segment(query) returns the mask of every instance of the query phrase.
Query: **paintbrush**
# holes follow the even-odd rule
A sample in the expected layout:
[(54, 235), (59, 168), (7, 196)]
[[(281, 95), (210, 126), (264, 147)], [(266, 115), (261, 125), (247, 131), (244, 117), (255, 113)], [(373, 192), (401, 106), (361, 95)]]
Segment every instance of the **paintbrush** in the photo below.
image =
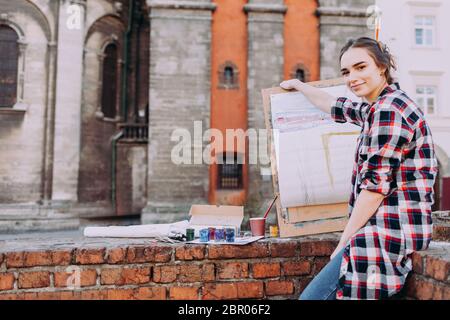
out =
[(271, 204), (265, 213), (263, 218), (266, 219), (267, 216), (276, 200), (278, 196), (279, 195), (276, 195)]

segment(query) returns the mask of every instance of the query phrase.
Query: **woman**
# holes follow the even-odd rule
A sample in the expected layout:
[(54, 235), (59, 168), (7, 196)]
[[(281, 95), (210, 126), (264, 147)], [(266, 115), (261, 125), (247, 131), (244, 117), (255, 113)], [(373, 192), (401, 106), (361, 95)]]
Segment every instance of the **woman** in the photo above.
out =
[(358, 139), (352, 179), (352, 189), (349, 202), (349, 220), (328, 265), (319, 273), (301, 294), (300, 300), (365, 299), (380, 299), (389, 297), (401, 291), (412, 264), (410, 256), (412, 252), (427, 249), (432, 233), (431, 207), (433, 203), (433, 187), (437, 171), (437, 165), (430, 130), (420, 109), (392, 79), (391, 70), (396, 64), (385, 45), (366, 37), (349, 41), (340, 52), (341, 71), (347, 86), (359, 97), (363, 98), (363, 103), (355, 103), (344, 97), (336, 98), (321, 90), (294, 79), (282, 82), (280, 86), (285, 89), (295, 89), (302, 92), (313, 104), (323, 111), (331, 114), (334, 121), (341, 123), (349, 122), (361, 126), (361, 133)]

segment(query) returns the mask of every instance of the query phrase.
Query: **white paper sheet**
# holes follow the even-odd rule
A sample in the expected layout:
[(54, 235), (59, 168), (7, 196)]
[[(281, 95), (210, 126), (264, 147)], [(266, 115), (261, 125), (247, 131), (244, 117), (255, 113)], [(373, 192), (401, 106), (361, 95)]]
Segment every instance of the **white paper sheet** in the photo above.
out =
[(149, 237), (156, 238), (172, 236), (177, 233), (186, 234), (186, 229), (190, 225), (188, 220), (185, 220), (177, 222), (168, 224), (150, 224), (142, 225), (120, 226), (94, 227), (86, 227), (84, 230), (84, 237), (115, 237), (132, 238)]
[[(285, 208), (290, 207), (347, 202), (351, 181), (351, 175), (356, 142), (361, 128), (351, 124), (340, 124), (333, 121), (330, 115), (324, 113), (310, 103), (306, 97), (299, 92), (288, 93), (271, 95), (272, 124), (274, 129), (274, 141), (278, 172), (281, 205)], [(361, 101), (344, 86), (336, 86), (322, 89), (335, 96), (346, 96), (355, 101)]]

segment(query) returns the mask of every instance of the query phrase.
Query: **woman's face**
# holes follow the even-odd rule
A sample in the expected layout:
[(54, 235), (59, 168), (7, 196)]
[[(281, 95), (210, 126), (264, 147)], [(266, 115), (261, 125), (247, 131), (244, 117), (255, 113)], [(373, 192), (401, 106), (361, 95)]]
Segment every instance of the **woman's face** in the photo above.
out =
[(365, 98), (370, 102), (375, 101), (382, 90), (386, 85), (386, 80), (384, 74), (384, 70), (379, 68), (366, 49), (362, 48), (351, 48), (343, 54), (341, 61), (341, 72), (346, 82), (346, 84), (356, 96)]

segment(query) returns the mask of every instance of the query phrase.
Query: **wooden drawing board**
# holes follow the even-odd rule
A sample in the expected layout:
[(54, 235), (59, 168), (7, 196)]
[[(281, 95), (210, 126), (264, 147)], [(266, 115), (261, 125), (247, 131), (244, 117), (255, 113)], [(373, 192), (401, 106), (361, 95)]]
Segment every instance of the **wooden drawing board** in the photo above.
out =
[[(348, 206), (347, 202), (318, 205), (282, 208), (280, 198), (278, 196), (276, 203), (277, 218), (280, 232), (280, 237), (289, 237), (343, 231), (348, 221)], [(270, 152), (271, 166), (274, 194), (279, 194), (278, 172), (275, 149), (273, 138), (272, 129), (271, 103), (270, 96), (273, 94), (287, 93), (292, 91), (285, 90), (280, 87), (262, 89), (264, 113), (265, 115), (265, 122), (268, 133), (269, 148)], [(311, 82), (307, 84), (317, 87), (326, 87), (339, 86), (344, 84), (343, 79), (332, 79), (330, 80)]]

